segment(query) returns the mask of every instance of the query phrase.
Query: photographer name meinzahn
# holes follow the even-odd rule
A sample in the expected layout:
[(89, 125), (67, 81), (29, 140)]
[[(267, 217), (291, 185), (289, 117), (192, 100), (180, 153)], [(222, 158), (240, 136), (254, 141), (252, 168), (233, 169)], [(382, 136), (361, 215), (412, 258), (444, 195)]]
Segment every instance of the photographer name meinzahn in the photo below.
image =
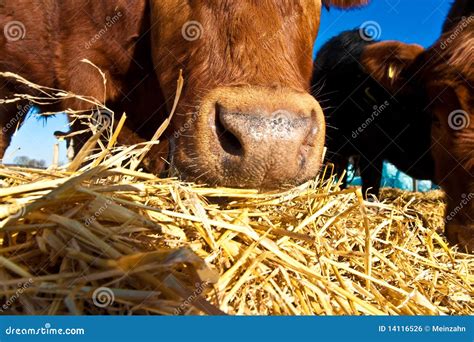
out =
[(450, 332), (459, 333), (466, 332), (466, 327), (464, 326), (457, 326), (459, 325), (453, 326), (437, 325), (433, 325), (431, 329), (432, 332)]

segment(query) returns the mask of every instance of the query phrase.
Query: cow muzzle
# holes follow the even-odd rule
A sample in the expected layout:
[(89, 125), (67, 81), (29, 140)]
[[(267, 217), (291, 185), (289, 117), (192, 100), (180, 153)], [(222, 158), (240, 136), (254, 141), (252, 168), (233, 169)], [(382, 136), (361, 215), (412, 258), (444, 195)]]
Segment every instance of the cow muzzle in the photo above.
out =
[(222, 186), (267, 189), (272, 189), (301, 183), (313, 177), (318, 173), (322, 160), (325, 132), (325, 124), (322, 109), (316, 100), (309, 94), (286, 89), (273, 89), (249, 87), (218, 88), (208, 94), (201, 103), (194, 125), (189, 129), (193, 133), (176, 141), (175, 164), (187, 180), (200, 180), (210, 184)]

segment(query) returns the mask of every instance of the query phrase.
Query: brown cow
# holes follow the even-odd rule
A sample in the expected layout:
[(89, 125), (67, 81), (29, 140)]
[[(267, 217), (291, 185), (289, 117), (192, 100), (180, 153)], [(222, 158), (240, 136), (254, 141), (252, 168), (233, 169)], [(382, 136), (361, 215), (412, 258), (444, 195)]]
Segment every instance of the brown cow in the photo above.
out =
[[(0, 38), (0, 71), (10, 71), (21, 75), (35, 83), (101, 99), (105, 98), (107, 106), (117, 113), (128, 112), (127, 133), (149, 140), (169, 112), (174, 96), (176, 80), (181, 68), (185, 76), (185, 88), (171, 127), (166, 134), (170, 148), (170, 157), (185, 179), (205, 181), (210, 184), (241, 187), (274, 188), (302, 182), (314, 176), (320, 166), (325, 128), (321, 107), (308, 93), (312, 68), (312, 47), (318, 31), (321, 0), (277, 0), (270, 1), (234, 0), (126, 0), (104, 1), (80, 0), (5, 0), (0, 3), (0, 27), (4, 33)], [(11, 127), (11, 120), (21, 121), (14, 105), (2, 104), (0, 108), (0, 124), (2, 128)], [(18, 85), (10, 80), (0, 82), (0, 98), (10, 97), (14, 92), (20, 92)], [(325, 6), (347, 7), (365, 4), (368, 0), (322, 0)], [(13, 129), (4, 129), (0, 142), (0, 158), (9, 144)], [(58, 107), (91, 110), (89, 105), (79, 101), (69, 101)], [(107, 86), (105, 91), (101, 76), (93, 66), (83, 62), (87, 58), (106, 74)], [(76, 148), (80, 147), (84, 136), (73, 141)], [(73, 130), (84, 129), (78, 124), (74, 124)]]
[[(433, 116), (431, 129), (432, 141), (432, 154), (435, 160), (435, 178), (446, 192), (448, 203), (446, 215), (446, 235), (451, 242), (458, 244), (469, 252), (474, 252), (474, 3), (470, 1), (456, 1), (444, 26), (450, 29), (444, 33), (435, 45), (428, 50), (416, 62), (417, 69), (421, 70), (419, 77), (426, 90), (429, 101), (429, 111)], [(457, 15), (464, 12), (464, 16), (455, 21), (453, 15)]]
[[(430, 116), (424, 113), (422, 107), (414, 106), (413, 93), (401, 88), (392, 93), (379, 83), (378, 68), (384, 68), (386, 58), (391, 63), (395, 62), (390, 59), (393, 54), (398, 56), (397, 62), (402, 64), (404, 60), (412, 61), (424, 49), (418, 45), (392, 41), (375, 41), (368, 38), (362, 28), (343, 32), (329, 40), (318, 52), (314, 66), (313, 78), (315, 97), (328, 108), (324, 110), (327, 124), (327, 152), (328, 160), (334, 163), (336, 173), (340, 175), (347, 168), (349, 157), (358, 160), (355, 167), (360, 169), (363, 195), (370, 193), (378, 195), (382, 176), (383, 162), (388, 161), (407, 174), (418, 179), (432, 179), (434, 163), (430, 154), (430, 132), (422, 129), (430, 123)], [(347, 185), (344, 178), (343, 186)]]
[[(402, 56), (397, 51), (380, 49), (367, 54), (374, 60), (372, 74), (382, 85), (391, 90), (402, 89), (406, 93), (416, 94), (426, 112), (431, 115), (431, 152), (435, 162), (435, 182), (445, 190), (448, 204), (445, 219), (447, 239), (468, 252), (474, 252), (474, 2), (470, 0), (457, 0), (453, 5), (443, 28), (443, 34), (433, 46), (415, 56)], [(385, 56), (391, 56), (386, 63), (378, 63)], [(419, 107), (420, 103), (412, 103), (412, 106)]]

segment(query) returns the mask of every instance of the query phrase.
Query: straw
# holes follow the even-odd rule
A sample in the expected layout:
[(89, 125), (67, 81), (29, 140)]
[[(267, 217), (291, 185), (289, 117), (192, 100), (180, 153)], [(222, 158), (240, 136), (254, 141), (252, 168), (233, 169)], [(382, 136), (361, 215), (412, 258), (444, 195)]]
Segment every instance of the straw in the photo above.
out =
[[(0, 166), (3, 186), (0, 193), (0, 309), (7, 314), (164, 314), (327, 315), (473, 315), (474, 256), (463, 253), (447, 243), (443, 234), (444, 194), (439, 190), (425, 194), (384, 188), (379, 199), (367, 203), (358, 188), (341, 190), (331, 165), (324, 166), (317, 178), (295, 188), (269, 193), (259, 193), (254, 190), (218, 188), (161, 178), (136, 168), (151, 145), (157, 144), (164, 128), (159, 130), (151, 143), (124, 147), (115, 145), (117, 135), (125, 120), (125, 116), (109, 131), (95, 130), (94, 142), (70, 165), (48, 170)], [(35, 86), (42, 91), (36, 101), (70, 97), (74, 94)]]

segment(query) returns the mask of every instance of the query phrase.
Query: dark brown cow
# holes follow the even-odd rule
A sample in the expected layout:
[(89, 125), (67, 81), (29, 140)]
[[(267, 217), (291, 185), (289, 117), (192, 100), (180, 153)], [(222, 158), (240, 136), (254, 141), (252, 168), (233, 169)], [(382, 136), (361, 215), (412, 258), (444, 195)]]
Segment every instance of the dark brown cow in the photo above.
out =
[[(235, 0), (117, 0), (113, 1), (71, 0), (5, 0), (0, 3), (0, 26), (5, 34), (0, 36), (0, 71), (10, 71), (21, 75), (35, 83), (101, 99), (116, 113), (127, 112), (129, 119), (125, 136), (121, 140), (150, 139), (171, 109), (180, 68), (185, 74), (185, 86), (177, 113), (167, 134), (170, 157), (185, 179), (204, 181), (211, 184), (242, 187), (275, 188), (288, 184), (300, 183), (314, 176), (320, 166), (324, 138), (325, 124), (320, 106), (308, 93), (312, 67), (312, 47), (318, 31), (321, 0), (277, 0), (271, 1)], [(16, 104), (2, 104), (0, 108), (0, 127), (13, 127), (11, 120), (21, 121), (16, 112)], [(10, 97), (21, 89), (10, 80), (0, 82), (0, 98)], [(323, 4), (344, 7), (364, 4), (368, 0), (323, 0)], [(0, 142), (0, 158), (9, 144), (13, 129), (4, 129)], [(69, 108), (91, 110), (86, 103), (74, 100), (61, 104), (60, 109)], [(104, 72), (107, 78), (106, 91), (101, 76), (93, 66), (83, 62), (87, 58)], [(150, 168), (158, 168), (160, 155), (156, 154)], [(75, 148), (80, 147), (84, 137), (77, 137)], [(74, 130), (85, 128), (75, 123)]]
[[(386, 64), (399, 64), (410, 63), (423, 50), (422, 46), (392, 41), (379, 42), (368, 38), (361, 28), (350, 31), (346, 31), (328, 41), (318, 52), (314, 66), (313, 82), (316, 99), (324, 103), (327, 127), (327, 137), (328, 159), (336, 166), (336, 173), (340, 175), (347, 166), (350, 157), (357, 157), (362, 181), (363, 194), (371, 193), (378, 195), (382, 176), (383, 162), (388, 161), (397, 166), (400, 170), (417, 179), (432, 179), (434, 166), (430, 151), (430, 132), (424, 129), (430, 122), (429, 116), (423, 112), (423, 108), (415, 105), (414, 93), (406, 90), (404, 85), (394, 91), (388, 91), (380, 82), (379, 69), (383, 70)], [(394, 54), (398, 59), (391, 59)]]
[(448, 203), (446, 215), (446, 233), (449, 240), (470, 252), (474, 252), (474, 1), (455, 1), (444, 27), (445, 31), (437, 43), (423, 54), (416, 63), (416, 68), (422, 71), (418, 76), (426, 91), (430, 102), (428, 108), (433, 117), (431, 129), (432, 139), (432, 153), (436, 163), (435, 172), (435, 177), (446, 192)]
[[(470, 0), (458, 0), (453, 5), (443, 28), (443, 34), (433, 46), (403, 63), (396, 62), (404, 59), (394, 51), (380, 51), (379, 59), (390, 54), (392, 60), (385, 64), (375, 63), (372, 73), (387, 89), (396, 90), (403, 86), (405, 92), (416, 93), (427, 113), (431, 115), (431, 152), (435, 162), (435, 182), (445, 190), (448, 203), (445, 220), (447, 237), (450, 242), (458, 245), (464, 250), (474, 253), (474, 2)], [(413, 103), (415, 107), (420, 103)], [(376, 59), (375, 54), (370, 55)]]

